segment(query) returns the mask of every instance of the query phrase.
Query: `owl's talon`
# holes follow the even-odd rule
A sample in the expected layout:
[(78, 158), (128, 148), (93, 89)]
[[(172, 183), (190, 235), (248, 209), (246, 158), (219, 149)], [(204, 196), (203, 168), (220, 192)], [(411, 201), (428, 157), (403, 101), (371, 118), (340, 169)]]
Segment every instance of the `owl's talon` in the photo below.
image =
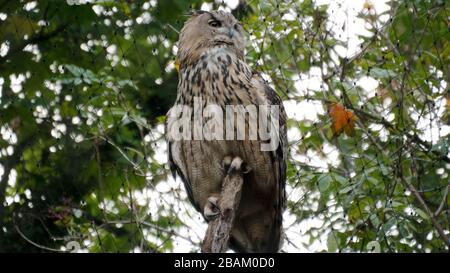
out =
[(222, 161), (222, 168), (225, 174), (227, 174), (232, 162), (233, 158), (232, 156), (225, 156)]
[(228, 170), (228, 175), (234, 172), (241, 172), (241, 166), (243, 162), (241, 158), (239, 157), (234, 157), (232, 161)]
[(227, 175), (229, 175), (234, 172), (245, 174), (249, 173), (252, 169), (238, 156), (232, 157), (234, 156), (226, 156), (222, 161), (222, 168), (223, 172)]
[(210, 196), (207, 200), (207, 202), (204, 208), (204, 217), (209, 221), (213, 219), (219, 215), (220, 213), (220, 209), (218, 205), (219, 197), (217, 196)]
[(248, 173), (252, 170), (251, 169), (240, 157), (236, 156), (237, 157), (234, 157), (227, 171), (227, 175), (231, 175), (233, 173), (247, 174)]

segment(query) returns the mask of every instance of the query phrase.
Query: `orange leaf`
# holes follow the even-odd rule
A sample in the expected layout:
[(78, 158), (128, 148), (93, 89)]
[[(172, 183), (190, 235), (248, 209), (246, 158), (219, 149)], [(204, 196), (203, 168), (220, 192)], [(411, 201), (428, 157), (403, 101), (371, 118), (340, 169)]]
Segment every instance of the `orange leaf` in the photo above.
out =
[(332, 103), (329, 109), (329, 114), (331, 118), (332, 122), (332, 126), (331, 126), (334, 136), (338, 136), (344, 131), (347, 136), (355, 136), (355, 127), (356, 117), (353, 112), (347, 110), (341, 104), (337, 103)]

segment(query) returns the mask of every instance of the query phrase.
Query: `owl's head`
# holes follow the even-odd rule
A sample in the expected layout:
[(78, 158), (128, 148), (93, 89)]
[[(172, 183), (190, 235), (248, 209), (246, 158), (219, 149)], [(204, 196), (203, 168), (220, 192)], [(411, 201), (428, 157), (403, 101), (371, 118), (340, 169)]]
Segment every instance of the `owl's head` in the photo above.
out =
[(194, 61), (202, 55), (205, 51), (214, 47), (224, 47), (235, 53), (237, 57), (242, 59), (244, 55), (245, 45), (245, 37), (244, 30), (240, 22), (230, 13), (222, 11), (214, 11), (210, 12), (204, 11), (195, 11), (192, 15), (186, 22), (180, 33), (179, 42), (178, 58), (181, 64), (188, 64)]

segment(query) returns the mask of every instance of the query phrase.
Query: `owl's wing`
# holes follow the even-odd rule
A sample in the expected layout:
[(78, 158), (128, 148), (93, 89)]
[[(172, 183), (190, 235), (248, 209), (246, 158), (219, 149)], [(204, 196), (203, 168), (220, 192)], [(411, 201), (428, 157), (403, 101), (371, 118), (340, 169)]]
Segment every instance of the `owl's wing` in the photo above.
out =
[[(187, 167), (188, 162), (185, 157), (185, 153), (183, 152), (182, 141), (176, 141), (172, 140), (169, 138), (165, 138), (167, 139), (168, 159), (169, 166), (173, 177), (175, 179), (177, 174), (180, 177), (185, 187), (188, 197), (190, 201), (198, 211), (200, 211), (200, 207), (198, 203), (194, 199), (192, 190), (192, 186), (188, 176), (187, 170), (188, 166)], [(165, 135), (168, 136), (168, 131), (170, 120), (168, 119), (165, 124)], [(166, 116), (170, 118), (170, 109)], [(178, 161), (178, 164), (174, 163)]]
[[(270, 105), (278, 105), (280, 110), (279, 115), (279, 144), (276, 150), (272, 152), (272, 156), (274, 167), (275, 176), (277, 180), (279, 198), (278, 207), (278, 211), (282, 212), (286, 206), (286, 195), (285, 191), (286, 177), (286, 163), (288, 150), (287, 147), (288, 144), (287, 139), (287, 116), (281, 99), (275, 91), (266, 83), (264, 83), (264, 90), (265, 96), (267, 100)], [(281, 214), (279, 217), (281, 222)]]

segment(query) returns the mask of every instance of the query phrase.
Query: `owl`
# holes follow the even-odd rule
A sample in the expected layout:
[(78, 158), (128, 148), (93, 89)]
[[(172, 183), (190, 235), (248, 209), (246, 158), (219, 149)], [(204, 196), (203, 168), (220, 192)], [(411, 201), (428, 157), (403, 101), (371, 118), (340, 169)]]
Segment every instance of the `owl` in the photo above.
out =
[[(227, 173), (227, 166), (223, 164), (224, 158), (238, 156), (245, 162), (247, 171), (243, 176), (243, 185), (240, 202), (235, 218), (230, 236), (229, 247), (236, 252), (278, 252), (282, 242), (282, 216), (286, 203), (285, 191), (287, 143), (286, 136), (286, 116), (281, 100), (274, 90), (265, 82), (258, 72), (254, 71), (245, 61), (245, 32), (241, 24), (232, 14), (222, 11), (196, 11), (185, 23), (180, 33), (178, 45), (179, 79), (175, 104), (167, 113), (166, 132), (171, 131), (180, 117), (188, 112), (195, 112), (195, 102), (204, 107), (215, 105), (221, 110), (225, 110), (227, 106), (277, 106), (279, 110), (278, 125), (278, 145), (272, 150), (261, 149), (261, 144), (268, 141), (260, 139), (196, 138), (195, 126), (187, 126), (189, 132), (181, 138), (167, 137), (168, 145), (168, 160), (173, 174), (179, 176), (183, 182), (189, 199), (195, 208), (208, 221), (218, 214), (217, 202), (220, 198), (222, 182)], [(187, 118), (189, 125), (201, 120), (207, 122), (208, 116), (195, 117), (195, 113)], [(248, 129), (254, 121), (246, 117), (244, 121)]]

